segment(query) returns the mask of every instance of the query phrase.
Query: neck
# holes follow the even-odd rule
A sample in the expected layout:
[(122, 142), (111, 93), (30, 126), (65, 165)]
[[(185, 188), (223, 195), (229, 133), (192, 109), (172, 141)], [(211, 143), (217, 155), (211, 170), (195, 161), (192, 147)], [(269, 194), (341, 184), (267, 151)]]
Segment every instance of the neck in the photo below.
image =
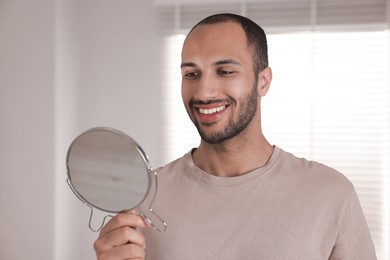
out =
[(235, 137), (221, 144), (210, 144), (202, 141), (198, 149), (194, 151), (193, 158), (195, 165), (210, 174), (223, 177), (230, 177), (239, 176), (245, 174), (263, 166), (267, 163), (273, 151), (273, 146), (270, 145), (261, 132), (255, 137), (246, 136)]

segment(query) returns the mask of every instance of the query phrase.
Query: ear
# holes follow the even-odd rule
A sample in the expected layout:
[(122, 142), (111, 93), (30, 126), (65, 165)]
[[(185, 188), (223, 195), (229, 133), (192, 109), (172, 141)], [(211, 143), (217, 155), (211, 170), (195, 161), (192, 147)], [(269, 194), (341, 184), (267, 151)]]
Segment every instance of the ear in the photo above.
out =
[(270, 87), (272, 79), (272, 71), (270, 67), (266, 67), (259, 73), (258, 78), (258, 91), (259, 97), (264, 97), (267, 93)]

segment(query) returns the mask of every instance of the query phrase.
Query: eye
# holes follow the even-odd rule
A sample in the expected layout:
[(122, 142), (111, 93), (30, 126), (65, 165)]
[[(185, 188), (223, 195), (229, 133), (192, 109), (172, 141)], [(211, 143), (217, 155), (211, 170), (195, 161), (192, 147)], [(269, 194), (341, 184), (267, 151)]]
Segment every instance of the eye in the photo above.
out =
[(223, 76), (230, 76), (235, 74), (235, 71), (231, 70), (221, 69), (217, 71), (217, 74)]
[(188, 73), (184, 73), (184, 77), (187, 79), (195, 79), (199, 77), (200, 75), (200, 73), (198, 72), (186, 72)]

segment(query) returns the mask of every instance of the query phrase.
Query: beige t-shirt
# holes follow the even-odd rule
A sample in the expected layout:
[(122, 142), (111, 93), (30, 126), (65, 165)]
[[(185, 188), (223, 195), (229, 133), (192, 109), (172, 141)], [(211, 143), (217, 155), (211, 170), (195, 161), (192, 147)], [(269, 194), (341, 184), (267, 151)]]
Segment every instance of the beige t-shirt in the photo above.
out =
[(376, 259), (374, 246), (353, 185), (340, 173), (324, 165), (296, 157), (276, 147), (267, 165), (239, 177), (216, 177), (205, 172), (195, 166), (190, 153), (158, 170), (158, 192), (153, 205), (153, 210), (166, 221), (168, 226), (166, 232), (160, 233), (150, 228), (144, 231), (147, 240), (146, 259), (186, 260), (221, 259), (225, 260), (250, 259), (298, 259), (302, 260), (331, 259), (371, 260)]

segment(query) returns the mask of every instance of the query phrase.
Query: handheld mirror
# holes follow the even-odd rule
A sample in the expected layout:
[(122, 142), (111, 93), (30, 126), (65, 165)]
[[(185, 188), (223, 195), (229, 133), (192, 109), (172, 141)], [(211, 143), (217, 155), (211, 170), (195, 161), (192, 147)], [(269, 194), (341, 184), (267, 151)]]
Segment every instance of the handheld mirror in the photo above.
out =
[[(152, 206), (157, 190), (157, 174), (150, 166), (147, 156), (140, 146), (130, 137), (124, 133), (115, 129), (104, 127), (97, 127), (89, 130), (78, 136), (71, 144), (68, 150), (66, 161), (67, 169), (67, 181), (74, 194), (85, 204), (90, 208), (91, 212), (89, 222), (89, 228), (97, 233), (103, 226), (107, 217), (112, 217), (111, 213), (115, 214), (125, 210), (137, 210), (137, 213), (145, 218), (156, 231), (164, 232), (166, 228), (166, 223), (153, 211)], [(107, 213), (102, 222), (101, 226), (97, 228), (93, 228), (91, 224), (94, 212), (94, 208)]]

